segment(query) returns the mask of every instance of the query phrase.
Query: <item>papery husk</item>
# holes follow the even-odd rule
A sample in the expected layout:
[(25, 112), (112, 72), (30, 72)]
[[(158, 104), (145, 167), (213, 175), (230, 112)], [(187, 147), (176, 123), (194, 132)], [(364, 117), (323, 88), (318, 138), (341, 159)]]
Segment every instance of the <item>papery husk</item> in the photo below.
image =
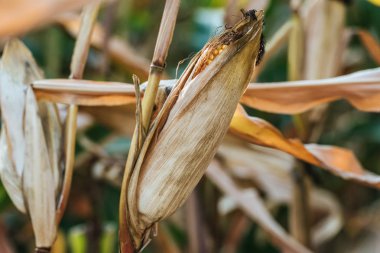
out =
[(178, 207), (182, 205), (202, 176), (215, 153), (217, 148), (225, 134), (239, 100), (247, 86), (252, 74), (252, 70), (259, 56), (262, 30), (263, 12), (256, 12), (257, 20), (251, 19), (247, 24), (248, 16), (235, 26), (239, 26), (245, 30), (240, 39), (234, 39), (214, 61), (204, 70), (200, 70), (208, 55), (207, 49), (212, 49), (220, 37), (213, 40), (194, 58), (178, 82), (176, 87), (169, 96), (163, 108), (153, 124), (143, 145), (132, 174), (128, 192), (128, 206), (130, 231), (137, 249), (141, 247), (143, 237), (147, 235), (154, 223), (172, 214)]
[(22, 50), (18, 50), (18, 43), (11, 41), (5, 47), (1, 62), (0, 73), (0, 92), (2, 117), (3, 129), (2, 127), (1, 155), (2, 159), (1, 163), (0, 174), (5, 188), (8, 192), (10, 197), (16, 206), (21, 212), (25, 212), (25, 207), (22, 200), (21, 183), (21, 177), (24, 167), (25, 141), (23, 129), (23, 118), (25, 107), (25, 93), (28, 76), (27, 72), (32, 70), (23, 62), (20, 64), (25, 64), (24, 71), (19, 72), (19, 62), (32, 55), (28, 55)]
[(27, 167), (24, 171), (23, 176), (23, 192), (25, 196), (25, 202), (31, 219), (36, 240), (36, 247), (51, 247), (55, 239), (56, 234), (55, 213), (56, 207), (54, 179), (54, 174), (50, 162), (45, 138), (41, 121), (38, 115), (38, 106), (34, 95), (31, 88), (28, 88), (26, 101), (25, 122), (26, 151), (25, 160)]
[(31, 218), (36, 240), (36, 247), (50, 247), (54, 241), (56, 229), (55, 218), (56, 199), (59, 190), (61, 169), (60, 165), (62, 140), (61, 126), (56, 105), (46, 102), (37, 102), (30, 84), (34, 81), (43, 77), (29, 50), (19, 40), (12, 40), (7, 43), (2, 60), (1, 77), (1, 106), (4, 126), (0, 142), (1, 169), (0, 174), (5, 187), (12, 200), (20, 211), (27, 212)]

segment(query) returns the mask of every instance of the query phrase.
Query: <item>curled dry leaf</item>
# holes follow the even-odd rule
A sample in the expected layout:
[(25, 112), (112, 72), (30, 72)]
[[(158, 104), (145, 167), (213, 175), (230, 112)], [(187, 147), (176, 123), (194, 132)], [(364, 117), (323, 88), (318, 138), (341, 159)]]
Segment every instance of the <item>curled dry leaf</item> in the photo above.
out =
[(65, 12), (77, 9), (85, 5), (90, 0), (37, 0), (33, 1), (23, 0), (16, 0), (14, 1), (0, 1), (0, 37), (13, 36), (26, 32), (45, 23), (53, 21), (54, 17)]
[[(123, 66), (128, 70), (143, 79), (148, 79), (150, 65), (149, 61), (140, 55), (136, 53), (128, 43), (120, 38), (116, 37), (110, 37), (108, 44), (108, 51), (110, 58), (114, 60), (117, 63)], [(64, 27), (72, 36), (77, 37), (79, 32), (80, 24), (80, 16), (65, 16), (58, 19), (58, 22), (64, 26)], [(97, 49), (102, 50), (104, 45), (104, 39), (106, 34), (102, 26), (99, 23), (95, 24), (91, 39), (91, 45)]]
[[(287, 114), (292, 114), (301, 113), (313, 108), (321, 104), (343, 99), (347, 100), (356, 108), (361, 111), (376, 112), (380, 111), (380, 68), (375, 68), (333, 78), (314, 80), (308, 80), (289, 82), (265, 83), (254, 83), (250, 84), (241, 99), (242, 103), (256, 109), (274, 113)], [(54, 102), (70, 103), (80, 105), (96, 106), (109, 105), (108, 106), (134, 103), (135, 99), (133, 86), (120, 83), (110, 82), (85, 81), (58, 79), (49, 79), (34, 82), (33, 86), (39, 98)], [(166, 80), (160, 83), (169, 88), (174, 85), (177, 80)]]
[(250, 84), (241, 100), (242, 103), (254, 108), (268, 112), (286, 114), (292, 114), (301, 113), (306, 111), (321, 104), (335, 101), (340, 99), (344, 99), (351, 103), (354, 107), (361, 111), (376, 112), (380, 112), (380, 68), (362, 71), (351, 74), (334, 78), (315, 80), (288, 82)]
[(356, 158), (352, 151), (342, 148), (312, 144), (303, 145), (299, 140), (286, 138), (273, 126), (267, 122), (261, 119), (253, 117), (249, 117), (241, 106), (239, 106), (231, 122), (230, 129), (231, 133), (251, 143), (273, 148), (278, 149), (292, 155), (297, 158), (304, 161), (319, 167), (323, 168), (340, 177), (349, 180), (353, 180), (359, 183), (376, 188), (380, 188), (380, 176), (374, 174), (363, 169), (359, 162)]
[(31, 88), (28, 88), (26, 100), (25, 123), (25, 140), (26, 138), (25, 162), (27, 166), (24, 171), (23, 176), (23, 191), (27, 208), (31, 219), (36, 240), (36, 247), (51, 247), (55, 239), (56, 234), (55, 213), (56, 204), (55, 197), (55, 185), (54, 174), (50, 162), (44, 134), (41, 121), (38, 115), (38, 105)]
[[(295, 159), (291, 156), (281, 151), (269, 148), (262, 147), (239, 140), (229, 135), (227, 135), (222, 144), (218, 150), (217, 155), (224, 170), (235, 178), (237, 183), (242, 179), (244, 183), (251, 179), (255, 186), (265, 192), (266, 202), (269, 207), (276, 206), (280, 204), (291, 204), (294, 187), (294, 181), (292, 178), (292, 169), (295, 165)], [(343, 223), (343, 215), (337, 200), (329, 193), (315, 187), (311, 187), (310, 197), (311, 211), (323, 214), (323, 218), (313, 225), (312, 232), (312, 239), (313, 245), (317, 246), (330, 239), (340, 231)], [(229, 205), (229, 211), (238, 205), (231, 199), (235, 205)]]
[(270, 237), (273, 243), (278, 246), (281, 250), (300, 253), (303, 252), (312, 252), (306, 248), (289, 235), (284, 230), (273, 218), (258, 195), (258, 193), (253, 189), (248, 193), (238, 188), (232, 180), (220, 166), (217, 162), (212, 162), (206, 172), (209, 179), (226, 194), (232, 197), (236, 204), (252, 219), (259, 224)]
[(56, 198), (59, 190), (61, 169), (60, 164), (62, 140), (62, 131), (57, 108), (54, 104), (47, 102), (41, 102), (37, 103), (30, 85), (34, 80), (43, 78), (29, 50), (19, 40), (12, 40), (7, 43), (2, 60), (1, 73), (1, 104), (4, 126), (2, 133), (0, 146), (1, 168), (1, 178), (8, 193), (18, 209), (22, 212), (26, 210), (31, 218), (36, 240), (37, 247), (50, 247), (54, 240), (56, 231), (55, 218)]
[(230, 134), (228, 134), (221, 145), (218, 149), (216, 157), (221, 158), (220, 160), (222, 164), (235, 179), (249, 180), (253, 181), (256, 186), (264, 191), (270, 203), (275, 205), (289, 202), (292, 190), (291, 170), (295, 165), (295, 159), (290, 155), (281, 151), (260, 146), (244, 142), (235, 137)]
[[(255, 12), (251, 11), (235, 26), (209, 42), (200, 53), (196, 55), (178, 82), (176, 88), (172, 91), (149, 131), (133, 170), (128, 189), (128, 206), (130, 231), (135, 243), (136, 248), (141, 247), (143, 236), (148, 236), (152, 225), (173, 213), (178, 207), (182, 205), (200, 179), (215, 153), (218, 146), (227, 130), (236, 106), (251, 77), (253, 66), (259, 57), (263, 17), (263, 11)], [(216, 58), (211, 62), (211, 56)]]
[(17, 51), (18, 43), (12, 42), (6, 45), (1, 61), (0, 74), (0, 90), (2, 117), (2, 121), (3, 125), (1, 133), (1, 163), (0, 167), (1, 179), (13, 202), (20, 211), (25, 212), (25, 206), (23, 202), (21, 187), (21, 177), (24, 167), (25, 140), (23, 130), (23, 118), (25, 106), (25, 87), (26, 71), (21, 72), (17, 72), (19, 60), (24, 58), (23, 52)]

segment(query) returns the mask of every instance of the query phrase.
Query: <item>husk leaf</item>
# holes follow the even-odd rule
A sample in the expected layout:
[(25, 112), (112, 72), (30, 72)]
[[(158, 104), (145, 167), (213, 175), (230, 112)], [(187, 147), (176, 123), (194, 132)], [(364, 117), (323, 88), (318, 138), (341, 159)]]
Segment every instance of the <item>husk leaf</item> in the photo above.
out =
[(56, 229), (55, 218), (56, 198), (59, 190), (61, 170), (61, 162), (62, 130), (56, 106), (48, 102), (37, 102), (30, 84), (37, 79), (41, 79), (42, 75), (29, 50), (19, 40), (12, 40), (7, 43), (2, 60), (1, 77), (1, 105), (3, 113), (3, 121), (5, 126), (2, 130), (2, 134), (0, 142), (1, 160), (1, 174), (2, 180), (8, 193), (18, 209), (23, 212), (27, 211), (31, 218), (36, 240), (36, 247), (50, 247), (54, 241)]
[[(207, 56), (207, 49), (212, 48), (212, 42), (206, 45), (204, 50), (195, 57), (190, 65), (180, 79), (176, 87), (169, 96), (162, 110), (150, 130), (136, 163), (130, 182), (128, 194), (128, 208), (130, 215), (131, 232), (138, 249), (141, 245), (142, 238), (147, 235), (154, 223), (172, 214), (187, 198), (204, 173), (227, 130), (237, 104), (251, 77), (253, 69), (259, 54), (262, 29), (262, 12), (257, 12), (257, 20), (252, 20), (247, 24), (246, 33), (241, 38), (234, 41), (203, 71), (198, 72)], [(246, 22), (247, 17), (241, 22)]]

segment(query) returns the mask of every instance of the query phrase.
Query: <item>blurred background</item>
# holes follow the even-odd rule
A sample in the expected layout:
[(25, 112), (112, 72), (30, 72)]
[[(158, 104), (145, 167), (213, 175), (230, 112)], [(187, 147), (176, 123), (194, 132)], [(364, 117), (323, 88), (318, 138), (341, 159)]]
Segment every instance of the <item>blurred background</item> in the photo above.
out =
[[(72, 190), (67, 210), (61, 224), (59, 236), (53, 253), (64, 252), (80, 253), (85, 252), (99, 253), (118, 252), (117, 237), (119, 186), (123, 167), (129, 147), (131, 130), (135, 124), (130, 121), (119, 120), (120, 113), (114, 108), (115, 113), (108, 112), (106, 108), (81, 108), (80, 127), (77, 146), (77, 158)], [(220, 211), (220, 198), (223, 194), (205, 178), (201, 182), (187, 204), (159, 227), (159, 235), (143, 252), (165, 252), (167, 245), (174, 244), (179, 252), (280, 252), (257, 224), (248, 219), (237, 209), (224, 213)], [(103, 5), (98, 20), (106, 34), (102, 50), (91, 48), (83, 79), (132, 82), (131, 74), (136, 73), (142, 81), (146, 80), (165, 1), (141, 0), (114, 0)], [(175, 31), (167, 62), (166, 77), (172, 79), (178, 77), (186, 66), (188, 61), (209, 39), (222, 31), (226, 22), (240, 19), (239, 9), (254, 6), (265, 8), (265, 37), (268, 42), (292, 15), (291, 2), (282, 0), (231, 1), (225, 0), (182, 1)], [(316, 252), (380, 252), (380, 212), (379, 191), (340, 179), (316, 168), (308, 167), (307, 172), (315, 186), (328, 191), (339, 207), (335, 218), (344, 220), (341, 230), (314, 247)], [(319, 133), (307, 141), (346, 147), (353, 150), (366, 169), (380, 175), (380, 118), (377, 114), (359, 112), (345, 101), (330, 103), (329, 108), (316, 118), (317, 122), (324, 121)], [(327, 0), (341, 4), (344, 11), (344, 28), (350, 36), (347, 45), (342, 44), (342, 61), (337, 75), (345, 74), (379, 66), (354, 31), (361, 28), (367, 31), (380, 42), (380, 7), (366, 0)], [(39, 26), (20, 37), (30, 50), (47, 78), (67, 78), (70, 72), (70, 62), (75, 40), (62, 21)], [(0, 242), (8, 243), (17, 252), (30, 252), (33, 245), (33, 234), (31, 225), (26, 217), (16, 210), (4, 189), (0, 185)], [(288, 81), (288, 43), (284, 42), (266, 62), (257, 78), (257, 82)], [(298, 137), (292, 116), (271, 114), (247, 108), (250, 114), (264, 119), (275, 125), (288, 137)], [(117, 49), (113, 56), (111, 37), (127, 44), (133, 52), (131, 59), (139, 66), (128, 65), (117, 59)], [(278, 222), (288, 231), (289, 204), (281, 203), (270, 209)], [(191, 231), (189, 224), (195, 221), (203, 225)], [(240, 179), (242, 185), (256, 185), (253, 181)], [(234, 238), (232, 249), (225, 246), (228, 239)], [(334, 20), (335, 12), (329, 12), (327, 18)], [(266, 192), (259, 189), (261, 196), (266, 200)], [(313, 220), (317, 221), (320, 217), (316, 214)], [(198, 240), (195, 251), (194, 240)], [(330, 47), (328, 42), (324, 47)], [(321, 22), (316, 18), (314, 22)]]

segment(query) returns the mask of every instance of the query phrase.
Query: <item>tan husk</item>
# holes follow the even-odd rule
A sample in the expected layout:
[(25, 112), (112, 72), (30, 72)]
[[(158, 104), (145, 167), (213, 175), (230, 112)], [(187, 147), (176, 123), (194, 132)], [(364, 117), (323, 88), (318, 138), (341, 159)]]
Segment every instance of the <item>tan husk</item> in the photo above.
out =
[(36, 247), (51, 247), (55, 239), (56, 234), (55, 213), (56, 204), (54, 186), (55, 177), (50, 162), (46, 143), (41, 121), (38, 115), (38, 106), (31, 88), (28, 88), (26, 100), (25, 123), (25, 134), (26, 144), (25, 163), (27, 167), (24, 171), (23, 176), (23, 191), (27, 208), (31, 219), (36, 239)]
[(23, 212), (27, 211), (31, 219), (36, 240), (36, 247), (50, 247), (55, 239), (56, 230), (55, 217), (56, 199), (59, 190), (61, 170), (60, 165), (62, 138), (61, 126), (56, 105), (48, 102), (37, 102), (30, 84), (37, 79), (41, 79), (42, 75), (29, 50), (19, 40), (12, 40), (7, 43), (2, 60), (1, 73), (1, 105), (3, 122), (5, 126), (2, 130), (0, 144), (0, 153), (1, 165), (0, 174), (5, 188), (18, 209)]
[(128, 197), (129, 224), (136, 248), (140, 248), (143, 237), (147, 235), (154, 223), (170, 215), (184, 202), (204, 173), (215, 153), (218, 146), (226, 132), (238, 102), (249, 82), (260, 48), (260, 39), (262, 31), (263, 11), (256, 12), (257, 20), (247, 16), (239, 23), (233, 29), (242, 33), (239, 38), (232, 38), (221, 54), (209, 65), (205, 67), (204, 64), (211, 51), (221, 44), (226, 44), (226, 37), (231, 34), (231, 29), (211, 41), (193, 60), (178, 82), (176, 87), (169, 96), (164, 106), (154, 122), (142, 147), (129, 184)]

